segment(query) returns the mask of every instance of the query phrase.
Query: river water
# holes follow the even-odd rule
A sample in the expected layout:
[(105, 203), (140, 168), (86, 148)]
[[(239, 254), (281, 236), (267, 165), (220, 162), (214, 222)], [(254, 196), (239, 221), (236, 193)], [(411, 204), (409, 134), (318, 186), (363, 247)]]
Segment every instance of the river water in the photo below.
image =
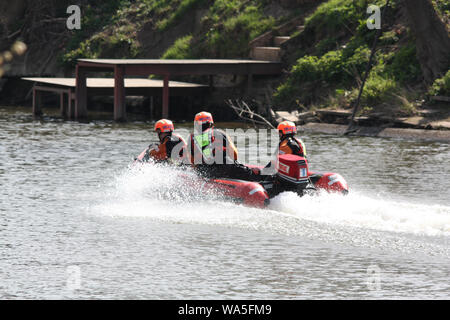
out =
[[(275, 198), (267, 209), (250, 208), (217, 200), (200, 202), (189, 199), (167, 200), (158, 193), (159, 188), (177, 188), (179, 183), (176, 170), (152, 166), (138, 169), (129, 168), (132, 161), (150, 142), (157, 141), (149, 123), (138, 122), (119, 124), (107, 121), (66, 122), (53, 118), (33, 121), (28, 109), (0, 108), (0, 298), (5, 299), (345, 299), (450, 298), (450, 145), (445, 143), (326, 135), (306, 133), (301, 135), (308, 149), (310, 168), (315, 171), (336, 171), (346, 178), (350, 188), (349, 196), (327, 195), (300, 198), (291, 193), (284, 193)], [(240, 152), (258, 152), (252, 145), (240, 146)]]

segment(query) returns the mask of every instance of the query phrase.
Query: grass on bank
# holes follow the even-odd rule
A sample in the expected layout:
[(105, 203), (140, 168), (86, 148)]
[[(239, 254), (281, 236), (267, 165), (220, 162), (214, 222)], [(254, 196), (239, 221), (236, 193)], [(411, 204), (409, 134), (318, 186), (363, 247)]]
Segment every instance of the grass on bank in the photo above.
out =
[[(163, 57), (172, 56), (179, 58), (237, 58), (248, 57), (248, 42), (274, 27), (277, 22), (275, 18), (264, 14), (262, 5), (265, 1), (259, 1), (258, 4), (253, 5), (254, 1), (248, 1), (238, 0), (228, 1), (222, 0), (215, 2), (208, 10), (201, 21), (201, 32), (195, 35), (190, 38), (190, 46), (188, 47), (181, 45), (187, 41), (187, 36), (183, 36), (176, 40), (172, 46), (163, 54)], [(179, 52), (175, 56), (173, 52)]]
[(276, 23), (275, 18), (264, 15), (263, 8), (271, 1), (227, 0), (217, 0), (212, 3), (206, 0), (115, 0), (97, 3), (92, 0), (83, 12), (82, 25), (82, 30), (75, 31), (60, 59), (61, 63), (67, 67), (74, 67), (78, 58), (98, 58), (102, 57), (127, 58), (134, 58), (143, 55), (142, 47), (137, 38), (138, 33), (146, 23), (152, 24), (155, 32), (164, 32), (173, 27), (196, 9), (200, 9), (205, 12), (201, 22), (200, 30), (195, 34), (181, 35), (161, 57), (166, 59), (248, 57), (248, 42), (252, 39), (273, 27)]
[[(323, 108), (328, 107), (350, 107), (356, 100), (361, 82), (370, 56), (370, 51), (376, 30), (369, 30), (366, 25), (366, 8), (370, 1), (356, 0), (331, 0), (321, 5), (306, 21), (305, 30), (306, 34), (313, 38), (315, 45), (312, 53), (300, 57), (293, 66), (286, 81), (279, 86), (274, 94), (274, 101), (276, 105), (291, 109), (296, 108), (300, 104), (304, 106)], [(361, 104), (366, 112), (376, 111), (377, 106), (389, 104), (398, 106), (400, 112), (409, 114), (413, 113), (412, 104), (406, 102), (414, 98), (406, 89), (409, 84), (419, 82), (421, 75), (420, 67), (416, 57), (415, 44), (406, 30), (392, 28), (382, 34), (379, 40), (379, 49), (375, 56), (373, 67), (365, 85), (362, 97)], [(388, 19), (392, 20), (395, 14), (396, 6), (395, 1), (387, 13)], [(385, 1), (371, 1), (371, 4), (383, 5)]]

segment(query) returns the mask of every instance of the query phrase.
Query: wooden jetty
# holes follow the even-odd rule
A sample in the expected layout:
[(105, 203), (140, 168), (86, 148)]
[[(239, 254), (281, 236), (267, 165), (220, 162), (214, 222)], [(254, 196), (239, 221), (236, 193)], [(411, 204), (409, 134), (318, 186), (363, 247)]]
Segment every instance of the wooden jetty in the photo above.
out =
[[(75, 107), (76, 97), (75, 93), (76, 85), (76, 78), (46, 78), (24, 77), (23, 80), (34, 82), (33, 93), (33, 115), (40, 115), (42, 106), (41, 97), (41, 93), (45, 91), (59, 94), (60, 98), (61, 115), (69, 119), (77, 118)], [(163, 81), (146, 79), (133, 78), (124, 80), (125, 92), (126, 96), (160, 96), (163, 85)], [(92, 96), (114, 96), (114, 79), (110, 78), (86, 78), (87, 95)], [(187, 96), (204, 94), (209, 88), (208, 86), (199, 84), (173, 81), (169, 81), (172, 96)]]
[[(39, 91), (52, 91), (60, 94), (63, 106), (64, 94), (72, 97), (74, 88), (74, 105), (73, 118), (78, 119), (87, 118), (87, 96), (97, 90), (113, 90), (114, 100), (114, 119), (118, 121), (126, 120), (126, 114), (125, 97), (132, 88), (144, 91), (155, 87), (146, 79), (125, 79), (129, 77), (156, 75), (162, 76), (164, 80), (154, 84), (162, 88), (162, 117), (167, 118), (169, 114), (169, 90), (178, 90), (185, 89), (198, 90), (205, 86), (192, 84), (169, 81), (171, 76), (186, 75), (207, 75), (211, 77), (218, 74), (248, 75), (248, 90), (252, 89), (252, 75), (272, 75), (281, 73), (281, 63), (268, 61), (248, 60), (202, 59), (172, 60), (150, 59), (79, 59), (76, 68), (76, 78), (67, 80), (59, 79), (52, 84), (50, 78), (44, 82), (38, 81), (33, 90), (34, 111), (39, 113)], [(105, 79), (105, 83), (102, 79), (88, 79), (87, 74), (90, 72), (114, 72), (114, 79)], [(69, 104), (71, 105), (73, 99), (69, 98)], [(69, 111), (70, 118), (73, 111)], [(210, 77), (210, 87), (212, 82)], [(67, 109), (72, 110), (71, 106)], [(34, 78), (25, 78), (29, 80)]]

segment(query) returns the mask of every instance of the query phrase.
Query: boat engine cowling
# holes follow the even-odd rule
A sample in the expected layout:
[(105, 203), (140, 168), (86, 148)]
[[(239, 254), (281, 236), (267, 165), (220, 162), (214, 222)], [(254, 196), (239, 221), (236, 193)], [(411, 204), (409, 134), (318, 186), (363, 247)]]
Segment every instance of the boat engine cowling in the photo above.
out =
[(289, 187), (289, 189), (293, 189), (298, 190), (306, 189), (310, 184), (308, 167), (308, 163), (306, 158), (291, 154), (279, 155), (277, 167), (277, 171), (276, 175), (279, 182), (284, 185)]

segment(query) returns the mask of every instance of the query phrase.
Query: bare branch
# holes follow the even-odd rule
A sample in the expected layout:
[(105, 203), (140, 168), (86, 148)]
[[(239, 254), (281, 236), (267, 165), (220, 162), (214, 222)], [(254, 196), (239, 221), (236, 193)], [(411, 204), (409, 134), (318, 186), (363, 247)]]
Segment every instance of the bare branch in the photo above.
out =
[[(255, 126), (256, 122), (258, 124), (266, 125), (274, 129), (276, 128), (267, 120), (267, 119), (255, 112), (251, 110), (250, 106), (245, 102), (243, 101), (236, 100), (234, 104), (231, 99), (229, 99), (225, 101), (228, 106), (233, 109), (238, 116), (242, 119), (246, 120), (247, 121), (251, 121)], [(255, 118), (259, 119), (260, 120), (255, 120)]]

